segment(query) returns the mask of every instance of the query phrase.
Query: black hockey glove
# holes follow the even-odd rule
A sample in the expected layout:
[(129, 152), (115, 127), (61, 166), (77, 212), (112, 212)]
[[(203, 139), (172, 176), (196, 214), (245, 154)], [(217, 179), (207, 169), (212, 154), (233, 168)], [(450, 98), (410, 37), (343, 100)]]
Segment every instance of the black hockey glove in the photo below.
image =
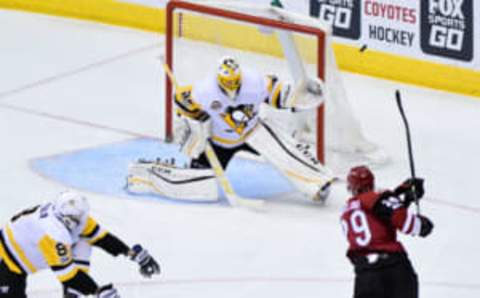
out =
[(395, 195), (398, 197), (402, 195), (404, 195), (403, 200), (406, 206), (407, 206), (416, 199), (418, 199), (418, 200), (422, 198), (424, 194), (424, 179), (420, 178), (414, 178), (416, 179), (409, 178), (394, 190)]
[(158, 264), (148, 252), (148, 251), (144, 249), (141, 245), (137, 244), (132, 247), (132, 252), (131, 259), (140, 265), (140, 273), (145, 277), (150, 278), (154, 274), (160, 274), (160, 267)]
[(432, 231), (434, 227), (434, 225), (432, 221), (428, 218), (424, 216), (420, 215), (418, 215), (421, 221), (421, 229), (419, 235), (422, 237), (427, 237)]

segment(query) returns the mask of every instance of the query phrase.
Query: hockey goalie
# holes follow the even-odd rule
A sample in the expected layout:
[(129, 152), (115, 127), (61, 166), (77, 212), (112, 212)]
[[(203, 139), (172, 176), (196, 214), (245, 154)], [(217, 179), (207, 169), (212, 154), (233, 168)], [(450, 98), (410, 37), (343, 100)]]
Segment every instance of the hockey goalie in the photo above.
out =
[(290, 135), (279, 130), (266, 119), (259, 116), (260, 108), (263, 102), (275, 108), (293, 111), (315, 108), (324, 101), (324, 93), (325, 87), (322, 81), (316, 78), (308, 78), (293, 84), (283, 82), (275, 75), (262, 75), (253, 70), (241, 67), (234, 57), (223, 57), (219, 63), (217, 71), (192, 86), (178, 87), (175, 91), (175, 100), (177, 111), (187, 126), (180, 140), (182, 151), (191, 158), (189, 166), (181, 168), (171, 163), (162, 162), (167, 156), (159, 158), (155, 161), (141, 160), (130, 165), (127, 180), (127, 190), (134, 192), (152, 192), (171, 198), (193, 200), (217, 199), (218, 195), (216, 177), (205, 152), (207, 141), (217, 156), (222, 167), (226, 169), (231, 159), (237, 152), (245, 151), (262, 157), (284, 175), (300, 193), (310, 200), (323, 202), (327, 198), (330, 185), (335, 178), (331, 171), (320, 163), (315, 157), (314, 153), (304, 146), (300, 146)]

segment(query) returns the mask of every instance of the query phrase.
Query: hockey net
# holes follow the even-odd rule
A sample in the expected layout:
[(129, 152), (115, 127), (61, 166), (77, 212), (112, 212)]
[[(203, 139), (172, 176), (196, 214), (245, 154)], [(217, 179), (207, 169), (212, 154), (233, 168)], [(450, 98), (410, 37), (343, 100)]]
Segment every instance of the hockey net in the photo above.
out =
[[(278, 130), (295, 137), (298, 142), (313, 146), (318, 158), (339, 174), (343, 174), (350, 167), (359, 163), (372, 165), (384, 163), (386, 158), (379, 148), (365, 137), (359, 121), (354, 115), (347, 98), (330, 43), (330, 28), (316, 19), (290, 12), (281, 8), (262, 5), (255, 5), (233, 0), (215, 1), (192, 1), (170, 0), (167, 7), (166, 42), (165, 58), (180, 84), (192, 84), (208, 73), (215, 72), (220, 58), (227, 55), (236, 57), (242, 67), (250, 68), (265, 74), (275, 74), (282, 80), (295, 82), (304, 77), (317, 77), (325, 81), (327, 87), (326, 100), (317, 110), (293, 113), (289, 111), (278, 111), (267, 106), (263, 107), (262, 116), (267, 118), (277, 126)], [(180, 129), (177, 123), (172, 102), (174, 87), (166, 78), (166, 138), (175, 139), (176, 132)]]

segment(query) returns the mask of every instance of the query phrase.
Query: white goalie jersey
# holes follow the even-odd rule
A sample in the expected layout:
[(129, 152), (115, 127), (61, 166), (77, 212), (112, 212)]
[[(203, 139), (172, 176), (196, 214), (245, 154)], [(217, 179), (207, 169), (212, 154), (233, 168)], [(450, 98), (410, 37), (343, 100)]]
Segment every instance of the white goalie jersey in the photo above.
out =
[(242, 82), (233, 101), (222, 89), (219, 88), (216, 76), (212, 75), (191, 87), (187, 87), (177, 90), (175, 100), (178, 107), (179, 114), (186, 116), (195, 120), (202, 121), (210, 120), (211, 124), (210, 137), (214, 143), (223, 147), (229, 148), (241, 145), (251, 133), (258, 123), (259, 111), (262, 103), (266, 103), (278, 108), (285, 108), (285, 100), (289, 97), (290, 89), (290, 85), (281, 82), (274, 76), (268, 76), (264, 77), (253, 71), (246, 69), (242, 71)]

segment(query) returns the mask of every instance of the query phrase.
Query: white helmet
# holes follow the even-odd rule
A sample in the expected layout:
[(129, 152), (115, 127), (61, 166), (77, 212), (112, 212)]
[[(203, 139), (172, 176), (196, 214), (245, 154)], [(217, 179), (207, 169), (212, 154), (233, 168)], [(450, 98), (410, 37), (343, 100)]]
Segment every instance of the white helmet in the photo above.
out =
[(86, 198), (84, 196), (73, 191), (68, 190), (63, 192), (59, 194), (57, 198), (54, 202), (53, 209), (54, 214), (67, 228), (70, 232), (77, 227), (78, 227), (84, 217), (85, 218), (88, 214), (90, 208)]

